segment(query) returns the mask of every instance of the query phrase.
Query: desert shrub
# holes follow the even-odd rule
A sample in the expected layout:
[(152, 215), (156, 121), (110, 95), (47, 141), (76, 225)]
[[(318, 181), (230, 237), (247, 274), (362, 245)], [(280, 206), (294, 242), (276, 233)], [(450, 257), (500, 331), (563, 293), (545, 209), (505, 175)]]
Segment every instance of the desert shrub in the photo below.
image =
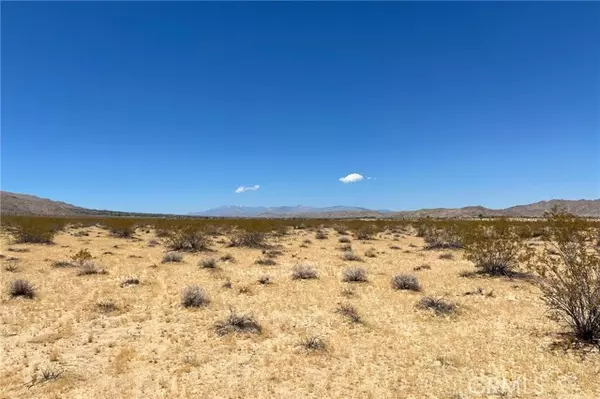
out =
[(368, 249), (364, 254), (366, 257), (373, 258), (377, 256), (376, 254), (376, 250), (372, 249)]
[(421, 287), (416, 277), (411, 275), (403, 274), (398, 274), (393, 277), (391, 283), (393, 289), (400, 290), (421, 291)]
[(344, 260), (349, 261), (361, 261), (361, 258), (351, 250), (345, 250), (342, 256)]
[(24, 217), (16, 220), (10, 227), (10, 229), (14, 235), (15, 243), (48, 244), (52, 244), (55, 234), (64, 227), (64, 222), (59, 220), (33, 217)]
[(5, 271), (14, 273), (17, 272), (18, 272), (19, 268), (16, 262), (17, 261), (8, 261), (4, 268)]
[(258, 281), (260, 285), (267, 285), (272, 284), (272, 280), (270, 276), (266, 275), (265, 276), (261, 276)]
[(262, 332), (262, 328), (252, 314), (237, 314), (234, 310), (230, 310), (230, 314), (226, 319), (219, 321), (215, 324), (215, 330), (218, 335), (225, 335), (231, 333), (248, 333), (259, 334)]
[(439, 259), (446, 260), (450, 260), (454, 259), (454, 255), (451, 253), (443, 253), (438, 256)]
[(446, 315), (454, 313), (457, 309), (457, 305), (455, 303), (439, 298), (431, 297), (427, 296), (422, 298), (417, 304), (416, 307), (420, 309), (433, 311), (437, 315)]
[(227, 289), (231, 289), (232, 287), (232, 282), (228, 279), (222, 284), (222, 288)]
[(277, 257), (284, 254), (282, 253), (284, 252), (277, 250), (263, 250), (262, 253), (265, 257), (272, 259)]
[(235, 258), (230, 254), (226, 254), (220, 257), (221, 262), (222, 261), (225, 262), (229, 262), (233, 263), (235, 262)]
[(217, 263), (216, 259), (212, 258), (206, 258), (199, 261), (199, 266), (202, 268), (214, 269), (217, 268)]
[(363, 225), (354, 231), (354, 235), (355, 239), (360, 240), (371, 240), (376, 232), (376, 228), (372, 226), (367, 225)]
[(530, 249), (520, 237), (515, 228), (507, 221), (500, 221), (491, 225), (478, 225), (470, 230), (465, 239), (465, 258), (473, 262), (476, 268), (482, 273), (490, 275), (510, 275), (515, 274), (515, 270), (521, 262), (527, 262), (530, 258), (532, 253)]
[(22, 297), (32, 299), (37, 295), (35, 289), (28, 281), (20, 279), (12, 281), (9, 287), (9, 293), (11, 297)]
[(346, 303), (341, 303), (336, 310), (336, 314), (337, 313), (349, 319), (351, 322), (356, 323), (360, 323), (362, 320), (355, 307), (350, 304)]
[(463, 247), (462, 233), (458, 225), (454, 224), (449, 224), (441, 226), (428, 228), (422, 233), (426, 244), (425, 249), (454, 249)]
[(429, 270), (431, 269), (431, 266), (427, 264), (424, 264), (417, 266), (413, 268), (414, 271)]
[(546, 217), (548, 224), (546, 236), (548, 243), (541, 254), (536, 257), (532, 263), (533, 268), (540, 276), (539, 282), (542, 292), (542, 298), (551, 311), (554, 318), (565, 322), (570, 328), (575, 338), (584, 342), (600, 344), (600, 249), (594, 246), (595, 231), (582, 219), (554, 208)]
[(315, 234), (315, 238), (319, 240), (323, 240), (328, 238), (327, 234), (321, 230), (318, 230)]
[(393, 250), (400, 250), (401, 248), (401, 247), (394, 245), (390, 245), (389, 248)]
[(113, 301), (109, 300), (104, 300), (97, 303), (96, 306), (101, 312), (103, 312), (107, 313), (112, 312), (118, 310), (118, 307)]
[(305, 264), (300, 264), (295, 266), (292, 272), (292, 279), (296, 280), (301, 279), (314, 279), (318, 278), (318, 274), (316, 270), (312, 266)]
[(160, 243), (159, 241), (155, 239), (151, 239), (148, 243), (148, 246), (151, 247), (155, 247), (161, 244)]
[(121, 287), (126, 287), (132, 285), (139, 285), (140, 283), (140, 282), (139, 278), (135, 277), (131, 277), (124, 279), (121, 283)]
[(188, 286), (182, 290), (181, 295), (181, 305), (187, 308), (192, 307), (201, 307), (207, 305), (210, 301), (207, 296), (203, 288), (196, 286)]
[(76, 266), (72, 263), (67, 261), (57, 261), (52, 263), (52, 267), (57, 268), (65, 268), (72, 267)]
[(340, 251), (345, 252), (352, 251), (352, 247), (351, 244), (341, 244), (338, 248)]
[(251, 288), (250, 287), (246, 285), (243, 285), (238, 288), (238, 293), (243, 294), (251, 294), (252, 292)]
[(136, 227), (136, 220), (132, 219), (112, 219), (107, 221), (110, 233), (112, 236), (120, 238), (132, 238), (135, 233)]
[(80, 276), (89, 275), (102, 274), (106, 274), (105, 270), (101, 268), (99, 268), (92, 262), (84, 262), (79, 268), (79, 270), (77, 274)]
[(267, 247), (266, 238), (265, 234), (261, 232), (251, 231), (241, 231), (234, 235), (231, 240), (229, 246), (234, 247), (260, 248)]
[(367, 274), (365, 269), (361, 267), (353, 267), (351, 268), (347, 268), (343, 271), (342, 282), (367, 282)]
[(259, 265), (267, 266), (271, 266), (276, 265), (276, 262), (272, 259), (269, 258), (265, 259), (259, 258), (255, 263)]
[(308, 245), (312, 244), (312, 241), (310, 239), (306, 239), (302, 241), (302, 244)]
[(340, 294), (345, 297), (352, 297), (356, 296), (356, 290), (353, 288), (355, 287), (345, 287), (341, 290)]
[(326, 350), (326, 345), (325, 341), (321, 338), (316, 336), (312, 336), (306, 338), (301, 341), (299, 345), (308, 351), (322, 351)]
[(210, 239), (206, 233), (195, 226), (187, 226), (171, 231), (168, 237), (166, 237), (166, 244), (169, 249), (174, 251), (195, 252), (209, 250)]
[(343, 236), (338, 239), (339, 244), (340, 243), (349, 243), (351, 242), (350, 238), (346, 236)]
[(82, 249), (72, 256), (71, 255), (71, 259), (76, 266), (80, 267), (86, 262), (88, 262), (92, 260), (92, 256), (90, 252), (86, 249)]
[(175, 252), (168, 252), (163, 256), (162, 263), (175, 263), (182, 262), (183, 260), (183, 255), (179, 253)]

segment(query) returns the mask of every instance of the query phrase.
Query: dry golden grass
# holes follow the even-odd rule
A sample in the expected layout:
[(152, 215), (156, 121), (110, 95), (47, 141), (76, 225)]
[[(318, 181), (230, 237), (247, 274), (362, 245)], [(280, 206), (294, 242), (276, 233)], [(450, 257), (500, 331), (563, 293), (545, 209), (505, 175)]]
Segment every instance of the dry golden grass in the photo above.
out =
[[(226, 237), (212, 238), (212, 253), (186, 253), (181, 263), (161, 263), (166, 249), (164, 244), (149, 245), (156, 233), (138, 228), (134, 239), (117, 238), (96, 227), (90, 227), (88, 236), (70, 234), (75, 230), (57, 233), (54, 245), (12, 244), (6, 236), (0, 239), (0, 252), (6, 256), (8, 248), (30, 250), (19, 254), (19, 268), (13, 272), (1, 271), (0, 336), (0, 397), (5, 398), (348, 398), (470, 398), (495, 397), (546, 398), (600, 398), (600, 355), (556, 346), (564, 327), (547, 318), (538, 289), (528, 281), (481, 277), (461, 278), (459, 272), (475, 270), (458, 249), (451, 260), (438, 259), (441, 251), (423, 251), (423, 239), (408, 235), (398, 238), (380, 234), (373, 240), (353, 240), (352, 245), (358, 255), (371, 250), (377, 256), (364, 258), (358, 265), (367, 269), (368, 283), (342, 283), (344, 269), (358, 264), (341, 259), (337, 232), (325, 228), (326, 238), (314, 242), (315, 232), (299, 230), (268, 240), (282, 251), (273, 266), (255, 264), (263, 256), (261, 248), (227, 247)], [(251, 314), (260, 325), (260, 334), (242, 333), (217, 334), (215, 324), (227, 318), (232, 310), (239, 314)], [(92, 262), (107, 273), (79, 276), (77, 267), (53, 268), (53, 262), (67, 261), (85, 247), (93, 255)], [(459, 311), (451, 316), (438, 316), (415, 306), (426, 295), (458, 303)], [(181, 305), (181, 291), (188, 286), (202, 286), (211, 301), (204, 307), (186, 308)], [(423, 292), (399, 291), (389, 286), (393, 275), (408, 273), (421, 266), (417, 276)], [(36, 289), (36, 298), (10, 298), (8, 287), (15, 278), (29, 281)], [(291, 279), (294, 266), (309, 263), (318, 273), (318, 279)], [(335, 311), (343, 304), (349, 304), (359, 312), (362, 323), (352, 323)], [(218, 259), (229, 254), (215, 269), (200, 268), (199, 261), (209, 257)], [(98, 303), (114, 302), (116, 311), (99, 312)], [(309, 337), (318, 337), (320, 350), (306, 350)], [(389, 250), (392, 244), (412, 251)], [(258, 282), (268, 274), (270, 285)], [(134, 276), (137, 284), (122, 284)], [(314, 240), (312, 245), (301, 246), (306, 239)]]

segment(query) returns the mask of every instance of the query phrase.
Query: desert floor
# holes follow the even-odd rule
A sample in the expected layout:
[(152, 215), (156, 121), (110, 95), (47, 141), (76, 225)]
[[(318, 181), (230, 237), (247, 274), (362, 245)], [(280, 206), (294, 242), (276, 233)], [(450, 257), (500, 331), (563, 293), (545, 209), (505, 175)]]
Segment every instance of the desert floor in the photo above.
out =
[[(528, 281), (480, 277), (460, 277), (460, 271), (475, 269), (456, 249), (452, 260), (438, 258), (444, 251), (423, 251), (423, 241), (412, 234), (379, 234), (376, 239), (365, 241), (352, 240), (352, 247), (363, 261), (343, 261), (338, 234), (328, 229), (328, 239), (316, 240), (314, 231), (294, 230), (286, 236), (268, 240), (282, 251), (271, 267), (254, 263), (263, 256), (260, 249), (226, 248), (227, 236), (213, 238), (212, 252), (184, 254), (183, 263), (160, 263), (166, 250), (162, 244), (150, 247), (155, 232), (138, 229), (135, 239), (116, 239), (100, 228), (87, 228), (89, 236), (75, 236), (75, 228), (57, 235), (54, 245), (11, 244), (8, 236), (1, 237), (0, 374), (0, 397), (5, 398), (354, 398), (472, 398), (491, 397), (550, 398), (600, 398), (600, 353), (560, 346), (564, 326), (549, 319), (536, 287)], [(222, 336), (215, 333), (215, 323), (227, 317), (231, 308), (240, 313), (252, 313), (263, 328), (262, 335), (236, 333)], [(79, 276), (76, 268), (54, 268), (52, 262), (64, 260), (86, 247), (107, 274)], [(457, 315), (439, 316), (414, 306), (425, 295), (443, 297), (460, 305)], [(192, 309), (181, 306), (180, 291), (189, 284), (204, 287), (211, 301), (206, 307)], [(423, 287), (423, 292), (393, 291), (389, 280), (396, 273), (415, 274)], [(10, 298), (7, 287), (13, 279), (26, 279), (36, 287), (37, 298)], [(320, 275), (316, 280), (291, 280), (292, 268), (299, 263), (311, 263)], [(368, 271), (368, 283), (342, 283), (343, 269), (360, 265)], [(364, 322), (353, 323), (335, 311), (340, 303), (354, 304)], [(216, 271), (198, 267), (199, 260), (231, 254), (236, 261), (219, 261)], [(300, 345), (304, 338), (318, 336), (326, 342), (326, 350), (309, 351)], [(97, 305), (102, 301), (113, 301), (119, 309), (103, 313)], [(122, 280), (136, 276), (141, 284), (121, 287)], [(274, 283), (262, 286), (257, 279), (268, 274)], [(43, 374), (56, 373), (58, 378), (44, 381)], [(377, 257), (363, 256), (372, 247)], [(482, 287), (484, 294), (465, 295)], [(432, 269), (412, 271), (425, 263)], [(300, 246), (308, 238), (313, 243)]]

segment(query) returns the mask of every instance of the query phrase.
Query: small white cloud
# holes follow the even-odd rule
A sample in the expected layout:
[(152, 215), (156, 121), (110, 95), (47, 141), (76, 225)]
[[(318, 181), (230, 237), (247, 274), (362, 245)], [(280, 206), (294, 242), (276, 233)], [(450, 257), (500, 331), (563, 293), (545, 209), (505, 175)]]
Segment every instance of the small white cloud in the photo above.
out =
[(368, 177), (365, 179), (370, 180), (377, 180), (377, 178), (375, 177)]
[(255, 191), (259, 189), (260, 187), (260, 185), (255, 185), (253, 186), (242, 186), (238, 187), (235, 191), (235, 193), (242, 193), (246, 191)]
[(357, 173), (352, 173), (348, 175), (339, 179), (340, 182), (345, 183), (352, 183), (364, 180), (364, 177), (361, 175)]

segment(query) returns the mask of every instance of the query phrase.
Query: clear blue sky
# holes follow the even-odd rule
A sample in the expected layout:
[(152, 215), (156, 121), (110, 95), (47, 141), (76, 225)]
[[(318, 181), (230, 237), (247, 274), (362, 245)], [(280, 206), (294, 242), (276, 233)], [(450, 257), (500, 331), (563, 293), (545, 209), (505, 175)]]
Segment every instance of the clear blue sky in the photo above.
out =
[[(495, 208), (553, 198), (600, 198), (600, 3), (315, 3), (269, 3), (3, 2), (1, 19), (2, 189), (48, 197), (82, 206), (114, 210), (187, 213), (226, 204), (253, 205), (351, 205), (399, 210), (427, 207), (452, 207), (479, 204)], [(337, 180), (353, 172), (365, 176), (363, 181), (345, 184)], [(237, 187), (260, 185), (258, 190), (235, 193)]]

